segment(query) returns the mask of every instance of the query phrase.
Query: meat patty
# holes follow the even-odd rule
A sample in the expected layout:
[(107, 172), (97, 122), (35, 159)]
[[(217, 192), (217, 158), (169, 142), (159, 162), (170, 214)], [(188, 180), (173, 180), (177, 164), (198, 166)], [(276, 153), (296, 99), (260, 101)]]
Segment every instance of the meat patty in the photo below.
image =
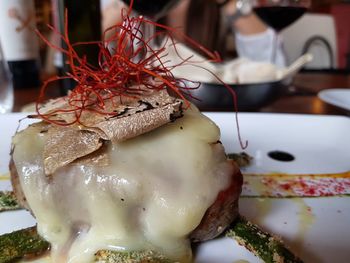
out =
[(11, 157), (9, 165), (10, 177), (10, 178), (13, 190), (16, 196), (16, 198), (19, 204), (26, 209), (30, 211), (30, 208), (28, 204), (24, 193), (20, 184), (20, 181), (16, 166), (15, 165), (12, 156)]
[[(234, 168), (230, 185), (227, 189), (219, 193), (214, 203), (209, 207), (197, 228), (189, 235), (192, 242), (200, 242), (212, 239), (221, 234), (234, 220), (238, 215), (238, 202), (241, 191), (243, 180), (243, 178), (239, 168), (235, 162), (231, 160), (228, 160)], [(12, 186), (17, 199), (21, 206), (30, 211), (30, 208), (26, 200), (26, 198), (21, 187), (16, 167), (12, 157), (9, 166)]]
[(234, 161), (229, 161), (234, 167), (234, 171), (232, 175), (232, 179), (229, 187), (225, 190), (220, 192), (217, 197), (214, 203), (209, 207), (204, 216), (201, 222), (198, 226), (190, 235), (190, 239), (194, 242), (199, 242), (209, 240), (214, 238), (221, 234), (234, 220), (238, 215), (238, 202), (241, 191), (242, 184), (243, 182), (243, 178), (239, 168)]

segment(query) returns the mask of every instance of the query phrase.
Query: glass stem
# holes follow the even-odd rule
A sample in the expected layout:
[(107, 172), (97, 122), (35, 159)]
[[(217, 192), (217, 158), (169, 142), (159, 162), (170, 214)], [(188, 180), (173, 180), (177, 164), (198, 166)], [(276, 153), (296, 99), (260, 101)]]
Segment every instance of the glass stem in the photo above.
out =
[(146, 22), (143, 26), (143, 29), (144, 39), (148, 41), (148, 44), (153, 50), (156, 46), (156, 40), (154, 36), (155, 36), (155, 26), (151, 24), (147, 23)]
[(276, 34), (273, 35), (272, 44), (271, 58), (271, 62), (272, 64), (276, 64), (278, 44), (279, 38), (279, 34), (277, 31)]

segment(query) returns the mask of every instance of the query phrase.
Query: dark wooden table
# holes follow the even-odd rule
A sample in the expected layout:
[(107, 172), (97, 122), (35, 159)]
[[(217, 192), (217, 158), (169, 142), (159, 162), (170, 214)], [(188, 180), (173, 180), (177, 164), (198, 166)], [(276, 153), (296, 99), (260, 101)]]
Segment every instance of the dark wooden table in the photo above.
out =
[(350, 75), (341, 74), (319, 73), (300, 73), (294, 79), (292, 87), (294, 90), (291, 94), (284, 96), (268, 106), (261, 109), (262, 112), (271, 112), (294, 113), (319, 114), (343, 115), (347, 115), (350, 113), (345, 110), (328, 104), (324, 102), (317, 97), (318, 92), (325, 89), (344, 88), (350, 88)]
[[(292, 91), (276, 100), (276, 101), (269, 105), (260, 109), (260, 112), (294, 113), (315, 114), (347, 115), (349, 114), (349, 112), (323, 102), (317, 97), (317, 93), (323, 89), (342, 88), (350, 88), (350, 75), (325, 73), (300, 73), (295, 78), (292, 87)], [(20, 111), (26, 105), (35, 101), (39, 94), (39, 88), (33, 88), (29, 89), (15, 90), (15, 98), (14, 111), (16, 112)], [(48, 93), (48, 97), (55, 97), (59, 95), (58, 87), (52, 87)]]
[[(34, 88), (28, 88), (18, 89), (14, 91), (14, 103), (13, 112), (19, 112), (26, 108), (31, 108), (38, 98), (40, 93), (40, 89), (41, 88), (38, 87)], [(60, 96), (60, 91), (58, 86), (53, 86), (55, 87), (49, 88), (47, 94), (47, 98), (54, 98)]]

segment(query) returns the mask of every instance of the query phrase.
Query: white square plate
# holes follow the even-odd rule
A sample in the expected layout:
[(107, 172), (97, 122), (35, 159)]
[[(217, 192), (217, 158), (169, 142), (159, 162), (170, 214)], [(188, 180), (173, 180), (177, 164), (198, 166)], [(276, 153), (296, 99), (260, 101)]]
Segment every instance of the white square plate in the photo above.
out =
[[(268, 173), (272, 172), (291, 173), (337, 173), (350, 171), (350, 135), (350, 119), (345, 117), (278, 114), (241, 113), (239, 117), (242, 138), (249, 141), (249, 145), (246, 151), (255, 158), (252, 165), (243, 172)], [(286, 199), (240, 198), (240, 212), (254, 223), (258, 223), (264, 229), (282, 238), (292, 251), (297, 252), (304, 261), (314, 263), (327, 262), (348, 263), (350, 256), (350, 197), (329, 197), (327, 198), (298, 198)], [(236, 242), (226, 238), (220, 238), (213, 241), (207, 242), (198, 247), (195, 263), (204, 263), (261, 262), (243, 247), (238, 246)], [(18, 125), (18, 120), (24, 116), (23, 114), (0, 115), (1, 138), (0, 143), (0, 174), (7, 173), (11, 138)], [(220, 126), (222, 134), (222, 140), (227, 152), (240, 152), (235, 122), (235, 116), (231, 113), (205, 113)], [(0, 213), (0, 234), (33, 225), (35, 221), (28, 212), (22, 211)], [(268, 157), (267, 153), (276, 150), (284, 151), (292, 154), (296, 159), (291, 162), (282, 162), (274, 160)], [(6, 180), (0, 180), (0, 190), (10, 189), (10, 183)], [(21, 126), (25, 126), (29, 120), (25, 120)]]

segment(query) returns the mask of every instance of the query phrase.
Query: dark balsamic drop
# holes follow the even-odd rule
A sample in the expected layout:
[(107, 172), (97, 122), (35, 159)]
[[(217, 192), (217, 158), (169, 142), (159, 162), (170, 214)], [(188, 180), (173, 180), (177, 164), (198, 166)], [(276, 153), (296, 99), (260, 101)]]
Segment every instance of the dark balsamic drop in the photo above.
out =
[(277, 151), (272, 151), (268, 153), (268, 156), (273, 159), (278, 161), (287, 162), (294, 161), (295, 159), (295, 157), (291, 154), (287, 152), (281, 151), (275, 150)]

